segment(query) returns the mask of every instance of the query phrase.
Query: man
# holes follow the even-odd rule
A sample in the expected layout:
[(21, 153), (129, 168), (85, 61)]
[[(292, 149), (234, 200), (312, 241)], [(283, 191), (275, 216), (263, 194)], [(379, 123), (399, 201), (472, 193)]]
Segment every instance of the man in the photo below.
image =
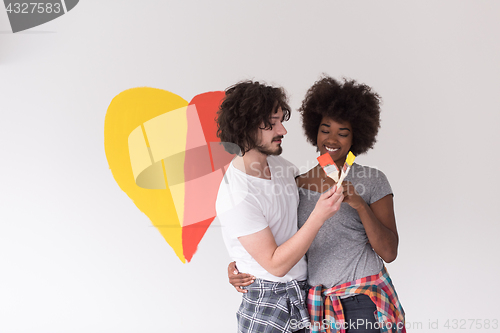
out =
[(304, 255), (324, 221), (337, 212), (343, 199), (342, 189), (334, 187), (323, 194), (303, 227), (297, 232), (297, 217), (298, 191), (294, 180), (299, 170), (289, 162), (278, 156), (282, 152), (281, 141), (287, 132), (282, 123), (291, 117), (284, 90), (255, 82), (245, 81), (228, 88), (217, 116), (218, 130), (217, 134), (229, 152), (236, 153), (235, 147), (239, 148), (241, 155), (236, 157), (229, 166), (219, 189), (216, 205), (217, 214), (222, 226), (223, 238), (231, 258), (236, 261), (239, 269), (256, 277), (255, 282), (248, 286), (237, 314), (239, 332), (292, 332), (308, 324), (309, 319), (305, 303), (307, 271)]

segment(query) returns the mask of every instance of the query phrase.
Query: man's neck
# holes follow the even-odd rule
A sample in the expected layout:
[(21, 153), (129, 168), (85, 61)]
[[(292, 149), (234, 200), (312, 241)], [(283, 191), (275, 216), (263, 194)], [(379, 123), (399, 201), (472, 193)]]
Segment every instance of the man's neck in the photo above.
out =
[(233, 161), (234, 167), (247, 174), (258, 178), (267, 179), (271, 179), (271, 175), (267, 161), (268, 155), (262, 153), (254, 149), (249, 150), (243, 157), (236, 157)]

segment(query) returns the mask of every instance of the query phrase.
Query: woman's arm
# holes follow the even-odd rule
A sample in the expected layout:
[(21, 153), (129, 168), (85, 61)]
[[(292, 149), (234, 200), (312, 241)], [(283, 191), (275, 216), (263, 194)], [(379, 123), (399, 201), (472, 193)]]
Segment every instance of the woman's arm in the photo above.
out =
[(398, 241), (398, 236), (393, 205), (393, 196), (389, 194), (377, 201), (369, 205), (363, 200), (356, 191), (352, 183), (348, 182), (343, 182), (344, 192), (344, 202), (348, 203), (353, 208), (357, 210), (366, 232), (370, 244), (375, 251), (385, 262), (389, 263), (395, 260), (397, 256)]

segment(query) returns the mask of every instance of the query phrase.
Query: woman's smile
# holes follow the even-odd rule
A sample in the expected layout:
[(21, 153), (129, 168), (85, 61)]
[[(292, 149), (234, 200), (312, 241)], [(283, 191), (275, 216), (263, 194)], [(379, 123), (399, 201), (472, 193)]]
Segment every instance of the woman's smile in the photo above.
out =
[(318, 130), (317, 138), (317, 142), (320, 154), (324, 154), (328, 152), (339, 168), (341, 168), (352, 145), (352, 128), (350, 122), (338, 122), (328, 117), (323, 117)]

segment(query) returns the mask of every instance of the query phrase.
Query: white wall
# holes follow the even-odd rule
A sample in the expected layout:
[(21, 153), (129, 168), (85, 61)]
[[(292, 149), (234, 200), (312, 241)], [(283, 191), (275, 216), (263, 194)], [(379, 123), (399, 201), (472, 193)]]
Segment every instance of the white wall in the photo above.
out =
[[(204, 91), (221, 90), (241, 79), (257, 79), (284, 86), (291, 96), (291, 106), (296, 110), (308, 87), (324, 72), (335, 77), (345, 76), (369, 84), (383, 97), (382, 127), (376, 148), (358, 161), (384, 170), (394, 189), (400, 243), (398, 260), (388, 266), (414, 332), (428, 331), (429, 320), (443, 330), (446, 319), (500, 319), (494, 299), (499, 277), (498, 256), (498, 165), (500, 85), (500, 3), (496, 1), (284, 1), (91, 1), (81, 1), (72, 11), (50, 23), (12, 35), (5, 10), (0, 9), (0, 110), (1, 114), (0, 269), (0, 332), (234, 332), (239, 296), (227, 283), (226, 268), (229, 258), (223, 245), (217, 221), (209, 229), (191, 263), (183, 265), (155, 228), (116, 184), (108, 168), (103, 145), (104, 116), (112, 98), (125, 89), (146, 85), (174, 92), (187, 100)], [(317, 154), (304, 138), (296, 111), (287, 125), (283, 156), (301, 167), (312, 166)]]

